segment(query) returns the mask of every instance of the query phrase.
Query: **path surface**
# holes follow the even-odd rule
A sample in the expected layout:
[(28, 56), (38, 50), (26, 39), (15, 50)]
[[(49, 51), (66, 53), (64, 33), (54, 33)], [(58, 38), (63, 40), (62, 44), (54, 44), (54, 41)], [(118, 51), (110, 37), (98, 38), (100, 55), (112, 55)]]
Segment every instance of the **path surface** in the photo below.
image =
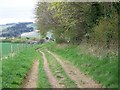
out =
[(64, 61), (60, 59), (57, 55), (52, 53), (53, 52), (47, 51), (49, 53), (56, 58), (56, 60), (60, 63), (62, 67), (65, 71), (66, 73), (71, 79), (72, 80), (75, 82), (78, 88), (99, 88), (102, 87), (93, 80), (89, 77), (80, 72), (74, 65), (67, 61)]
[(39, 61), (37, 60), (35, 61), (34, 61), (33, 65), (29, 73), (28, 74), (27, 78), (26, 79), (23, 83), (22, 88), (37, 88), (37, 84), (38, 76), (38, 71)]
[(49, 65), (47, 61), (46, 57), (44, 53), (40, 51), (42, 54), (44, 62), (44, 69), (46, 73), (50, 84), (51, 84), (52, 88), (63, 88), (58, 82), (53, 75), (49, 68)]

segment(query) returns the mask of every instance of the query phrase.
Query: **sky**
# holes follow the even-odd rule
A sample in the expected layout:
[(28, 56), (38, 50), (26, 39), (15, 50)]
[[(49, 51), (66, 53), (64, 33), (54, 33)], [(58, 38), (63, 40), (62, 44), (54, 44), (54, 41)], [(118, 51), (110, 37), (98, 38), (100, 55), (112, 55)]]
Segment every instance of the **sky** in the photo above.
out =
[[(35, 5), (37, 2), (38, 1), (43, 1), (41, 0), (0, 0), (0, 24), (12, 23), (21, 22), (30, 22), (28, 21), (32, 22), (30, 21), (34, 22), (34, 17), (35, 17), (34, 13)], [(48, 1), (52, 1), (50, 0), (45, 0)], [(60, 0), (56, 0), (58, 1)]]
[(0, 0), (0, 24), (12, 23), (21, 22), (30, 22), (28, 21), (32, 22), (30, 21), (34, 22), (34, 15), (35, 17), (34, 13), (35, 5), (36, 4), (38, 0)]

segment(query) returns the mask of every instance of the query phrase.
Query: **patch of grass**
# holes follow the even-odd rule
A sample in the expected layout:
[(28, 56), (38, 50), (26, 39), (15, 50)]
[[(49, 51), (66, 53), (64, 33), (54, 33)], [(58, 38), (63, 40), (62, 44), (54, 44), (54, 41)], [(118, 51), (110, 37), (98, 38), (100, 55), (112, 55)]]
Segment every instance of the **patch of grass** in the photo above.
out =
[(9, 58), (4, 60), (3, 58), (2, 62), (2, 88), (20, 88), (21, 85), (23, 80), (32, 66), (33, 61), (37, 58), (37, 54), (35, 50), (32, 48), (28, 48), (30, 49), (26, 49), (18, 54), (12, 58), (13, 57), (9, 57)]
[(38, 77), (39, 75), (38, 80), (38, 88), (51, 88), (51, 86), (48, 80), (48, 78), (44, 70), (43, 64), (43, 60), (41, 52), (39, 55), (39, 72)]
[(2, 89), (2, 61), (0, 61), (0, 90)]
[(80, 45), (82, 46), (80, 47), (76, 45), (58, 45), (55, 43), (50, 43), (50, 45), (46, 45), (46, 47), (44, 44), (45, 47), (54, 52), (58, 54), (63, 58), (65, 59), (63, 60), (68, 60), (74, 64), (78, 69), (84, 73), (89, 75), (92, 78), (102, 85), (104, 86), (102, 87), (111, 88), (118, 88), (118, 57), (116, 56), (112, 56), (111, 58), (106, 56), (107, 57), (98, 58), (100, 57), (94, 56), (91, 54), (87, 54), (83, 52), (81, 48), (85, 46)]
[(46, 55), (49, 65), (49, 66), (53, 74), (59, 83), (65, 86), (65, 88), (73, 88), (77, 87), (75, 83), (68, 77), (62, 67), (58, 62), (59, 61), (55, 61), (57, 60), (51, 55), (47, 52), (46, 51)]

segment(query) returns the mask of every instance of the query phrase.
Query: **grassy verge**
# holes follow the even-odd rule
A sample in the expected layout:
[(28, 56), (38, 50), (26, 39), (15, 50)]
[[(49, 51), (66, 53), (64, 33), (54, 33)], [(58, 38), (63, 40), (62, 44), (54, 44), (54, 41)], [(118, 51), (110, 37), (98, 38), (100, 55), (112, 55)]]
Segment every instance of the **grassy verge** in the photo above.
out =
[(40, 62), (39, 65), (39, 69), (38, 82), (38, 88), (51, 88), (51, 86), (49, 82), (46, 74), (43, 67), (43, 63), (42, 54), (40, 52), (39, 59), (40, 57), (39, 62)]
[(37, 55), (36, 51), (32, 48), (28, 48), (30, 49), (26, 49), (15, 56), (13, 58), (9, 57), (8, 59), (4, 60), (2, 60), (2, 88), (20, 88), (21, 84), (27, 73), (30, 69), (32, 66), (33, 60), (35, 60), (37, 56)]
[(49, 65), (49, 66), (53, 74), (57, 80), (58, 81), (60, 81), (58, 82), (66, 87), (64, 88), (73, 88), (77, 87), (75, 83), (67, 76), (61, 65), (57, 62), (55, 58), (47, 52), (46, 51), (46, 55)]
[(112, 56), (111, 58), (107, 57), (104, 57), (100, 58), (96, 56), (91, 55), (93, 54), (88, 54), (84, 53), (83, 49), (81, 48), (85, 47), (81, 45), (81, 47), (76, 45), (68, 45), (64, 44), (58, 45), (55, 43), (49, 43), (40, 48), (47, 48), (52, 51), (58, 54), (63, 58), (65, 59), (63, 60), (67, 60), (73, 63), (78, 69), (86, 74), (88, 74), (92, 78), (102, 85), (104, 86), (102, 87), (113, 88), (117, 88), (118, 86), (118, 57), (116, 56)]
[(2, 89), (2, 61), (0, 61), (0, 90)]

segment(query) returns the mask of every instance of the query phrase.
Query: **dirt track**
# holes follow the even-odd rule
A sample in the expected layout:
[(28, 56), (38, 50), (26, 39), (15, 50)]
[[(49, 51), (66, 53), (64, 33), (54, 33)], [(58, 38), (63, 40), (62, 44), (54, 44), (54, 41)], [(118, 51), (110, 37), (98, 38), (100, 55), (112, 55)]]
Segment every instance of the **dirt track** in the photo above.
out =
[(44, 63), (44, 69), (48, 77), (49, 81), (52, 86), (52, 88), (62, 88), (62, 87), (55, 78), (51, 72), (49, 68), (49, 65), (46, 58), (44, 53), (42, 52), (41, 52), (43, 57)]
[(39, 61), (37, 60), (35, 61), (34, 61), (33, 65), (29, 73), (28, 74), (27, 78), (26, 79), (23, 83), (22, 88), (37, 88), (37, 84), (38, 76), (38, 71)]
[[(65, 60), (61, 60), (58, 55), (55, 54), (47, 50), (46, 50), (49, 54), (55, 58), (62, 67), (68, 77), (75, 82), (78, 88), (101, 88), (101, 85), (98, 84), (88, 76), (85, 75), (77, 69), (74, 65), (69, 62)], [(38, 77), (39, 61), (37, 60), (35, 61), (34, 61), (33, 65), (25, 81), (23, 82), (22, 87), (23, 88), (37, 88)], [(40, 51), (41, 54), (42, 52), (42, 55), (44, 63), (44, 67), (43, 67), (48, 78), (50, 85), (51, 83), (52, 88), (63, 88), (63, 86), (58, 83), (60, 82), (56, 80), (55, 76), (54, 76), (49, 68), (49, 63), (48, 63), (46, 58), (45, 53)]]
[(58, 56), (49, 51), (46, 51), (49, 53), (56, 58), (56, 59), (61, 65), (66, 73), (71, 79), (72, 80), (75, 82), (76, 82), (78, 88), (99, 88), (102, 87), (93, 80), (89, 77), (80, 72), (76, 67), (69, 62), (65, 61), (66, 60), (61, 60)]

